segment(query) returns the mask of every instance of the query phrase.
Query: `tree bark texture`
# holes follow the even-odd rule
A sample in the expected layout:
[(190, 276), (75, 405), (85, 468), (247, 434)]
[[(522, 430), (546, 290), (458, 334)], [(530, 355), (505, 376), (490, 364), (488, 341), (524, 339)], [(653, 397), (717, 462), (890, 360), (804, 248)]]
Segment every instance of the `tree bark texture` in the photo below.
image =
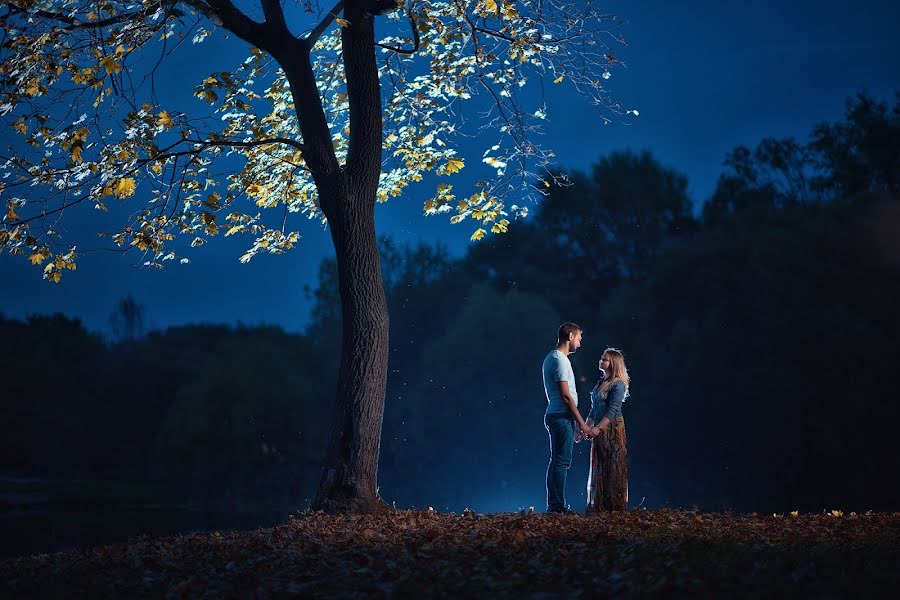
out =
[(329, 224), (336, 251), (342, 311), (342, 337), (341, 360), (331, 436), (324, 469), (314, 507), (331, 512), (378, 512), (386, 507), (376, 494), (378, 463), (386, 384), (388, 347), (388, 315), (380, 271), (380, 259), (376, 240), (373, 211), (368, 205), (368, 199), (358, 199), (352, 195), (343, 202), (342, 210)]
[(593, 439), (591, 446), (591, 459), (587, 490), (587, 513), (627, 510), (628, 495), (626, 433), (623, 417), (618, 417), (609, 424), (608, 428)]

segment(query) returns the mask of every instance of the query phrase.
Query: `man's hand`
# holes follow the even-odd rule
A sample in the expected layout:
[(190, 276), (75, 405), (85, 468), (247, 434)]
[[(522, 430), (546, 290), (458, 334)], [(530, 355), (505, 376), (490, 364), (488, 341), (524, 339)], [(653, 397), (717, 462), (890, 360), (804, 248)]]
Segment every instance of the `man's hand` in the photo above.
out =
[(580, 425), (580, 429), (583, 434), (588, 437), (588, 438), (593, 437), (591, 427), (587, 425), (587, 423), (582, 422)]

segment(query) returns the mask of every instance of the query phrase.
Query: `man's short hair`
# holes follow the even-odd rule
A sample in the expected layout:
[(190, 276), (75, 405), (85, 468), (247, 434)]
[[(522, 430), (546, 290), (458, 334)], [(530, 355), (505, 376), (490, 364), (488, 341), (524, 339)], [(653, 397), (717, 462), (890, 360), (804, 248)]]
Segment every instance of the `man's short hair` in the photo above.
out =
[(568, 340), (570, 334), (579, 332), (583, 331), (581, 327), (574, 323), (570, 322), (567, 322), (562, 324), (559, 328), (558, 333), (558, 344)]

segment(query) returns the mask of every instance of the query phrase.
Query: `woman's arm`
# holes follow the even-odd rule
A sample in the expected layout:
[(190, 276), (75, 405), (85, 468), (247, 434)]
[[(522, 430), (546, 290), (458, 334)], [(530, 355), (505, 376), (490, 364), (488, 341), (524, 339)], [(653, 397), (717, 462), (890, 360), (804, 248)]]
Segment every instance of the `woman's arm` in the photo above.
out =
[(601, 431), (605, 431), (612, 420), (621, 415), (621, 406), (624, 399), (625, 389), (624, 383), (620, 381), (616, 381), (611, 387), (608, 393), (607, 398), (608, 408), (604, 417), (594, 424), (592, 431), (597, 434)]
[(625, 385), (620, 379), (612, 385), (609, 391), (607, 401), (608, 409), (604, 418), (610, 421), (621, 415), (621, 409), (625, 394)]

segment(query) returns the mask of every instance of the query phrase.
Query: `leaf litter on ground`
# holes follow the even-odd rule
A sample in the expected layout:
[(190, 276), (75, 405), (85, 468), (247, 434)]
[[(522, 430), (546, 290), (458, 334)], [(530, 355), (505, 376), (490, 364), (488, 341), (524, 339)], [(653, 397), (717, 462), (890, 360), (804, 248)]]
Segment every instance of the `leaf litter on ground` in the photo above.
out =
[(631, 597), (648, 593), (746, 596), (794, 594), (824, 597), (875, 597), (900, 588), (900, 513), (855, 514), (836, 511), (812, 515), (747, 515), (664, 509), (590, 515), (518, 513), (480, 515), (468, 510), (462, 514), (428, 511), (398, 511), (381, 516), (333, 515), (311, 511), (270, 529), (152, 538), (144, 535), (123, 543), (69, 552), (19, 557), (0, 561), (0, 593), (5, 597), (282, 597), (293, 594), (369, 598), (414, 596), (572, 598), (604, 595)]

